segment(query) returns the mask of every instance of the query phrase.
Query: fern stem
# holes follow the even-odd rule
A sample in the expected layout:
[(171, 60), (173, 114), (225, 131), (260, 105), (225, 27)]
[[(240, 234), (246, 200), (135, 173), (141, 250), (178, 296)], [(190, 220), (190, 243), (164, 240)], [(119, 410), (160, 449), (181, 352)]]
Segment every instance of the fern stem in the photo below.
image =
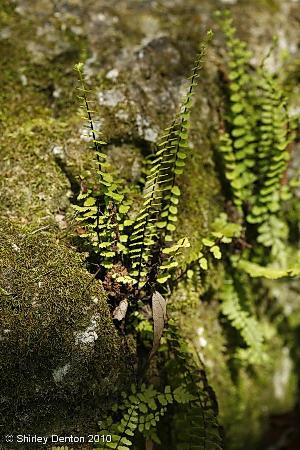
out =
[[(185, 115), (189, 110), (187, 103), (184, 108), (184, 110), (181, 119), (179, 131), (179, 138), (177, 141), (176, 145), (175, 156), (172, 166), (171, 165), (172, 180), (171, 191), (175, 185), (176, 178), (176, 174), (174, 170), (176, 163), (178, 159), (178, 155), (180, 148), (180, 144), (182, 140), (181, 134), (184, 130), (184, 117)], [(192, 74), (191, 83), (188, 91), (187, 98), (189, 99), (188, 104), (191, 100), (190, 96), (192, 95), (194, 87), (194, 81), (196, 77), (197, 73), (200, 68), (201, 58), (204, 54), (205, 52), (205, 48), (204, 46), (201, 53), (200, 53), (198, 61), (196, 65), (193, 70)], [(168, 215), (167, 217), (166, 226), (166, 230), (170, 222), (170, 216)]]

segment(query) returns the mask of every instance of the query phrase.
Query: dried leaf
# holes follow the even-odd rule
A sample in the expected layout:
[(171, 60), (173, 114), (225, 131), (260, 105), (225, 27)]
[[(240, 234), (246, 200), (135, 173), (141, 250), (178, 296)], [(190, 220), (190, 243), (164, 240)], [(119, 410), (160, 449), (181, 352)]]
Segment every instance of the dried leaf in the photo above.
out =
[(119, 320), (120, 321), (124, 319), (125, 318), (128, 307), (128, 302), (126, 299), (122, 299), (120, 303), (115, 309), (113, 313), (113, 319)]
[(159, 292), (155, 291), (152, 297), (152, 308), (154, 327), (154, 331), (153, 344), (152, 349), (150, 355), (150, 359), (154, 355), (157, 350), (159, 346), (160, 342), (162, 336), (165, 323), (167, 317), (166, 312), (166, 301), (162, 295)]

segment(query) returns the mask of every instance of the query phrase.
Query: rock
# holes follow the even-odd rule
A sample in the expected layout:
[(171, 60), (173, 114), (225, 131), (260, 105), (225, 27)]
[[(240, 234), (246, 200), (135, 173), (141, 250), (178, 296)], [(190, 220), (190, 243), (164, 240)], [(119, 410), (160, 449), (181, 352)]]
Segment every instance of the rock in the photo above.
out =
[(53, 433), (54, 428), (60, 432), (68, 422), (69, 430), (76, 427), (90, 432), (90, 420), (94, 421), (104, 402), (118, 390), (124, 381), (126, 372), (123, 348), (111, 319), (104, 292), (99, 282), (83, 268), (80, 255), (56, 240), (49, 232), (37, 231), (26, 232), (1, 221), (0, 226), (0, 302), (1, 306), (0, 329), (0, 357), (1, 363), (0, 376), (1, 390), (4, 395), (1, 401), (1, 410), (5, 412), (4, 426), (6, 431)]

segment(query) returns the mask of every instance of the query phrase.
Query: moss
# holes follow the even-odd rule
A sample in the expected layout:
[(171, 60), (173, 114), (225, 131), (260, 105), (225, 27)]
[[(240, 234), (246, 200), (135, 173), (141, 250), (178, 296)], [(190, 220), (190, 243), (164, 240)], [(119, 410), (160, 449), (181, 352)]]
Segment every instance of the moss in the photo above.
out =
[(41, 432), (61, 431), (68, 424), (70, 430), (75, 427), (88, 431), (95, 425), (94, 421), (109, 399), (115, 395), (124, 380), (125, 370), (122, 344), (113, 325), (101, 285), (82, 268), (82, 257), (54, 239), (51, 234), (39, 230), (26, 231), (14, 228), (1, 220), (0, 229), (0, 292), (2, 309), (1, 316), (1, 366), (2, 406), (5, 413), (5, 429)]
[[(0, 212), (4, 215), (23, 223), (33, 222), (40, 223), (47, 223), (55, 213), (66, 208), (70, 187), (69, 183), (55, 161), (51, 149), (55, 146), (58, 125), (50, 118), (40, 118), (31, 119), (14, 130), (7, 130), (2, 137), (3, 143), (1, 159), (1, 178), (0, 187), (2, 195), (2, 199)], [(62, 129), (61, 123), (58, 128)]]
[[(73, 75), (73, 65), (78, 59), (83, 47), (82, 41), (70, 34), (68, 27), (64, 32), (58, 29), (58, 22), (53, 19), (52, 23), (65, 46), (61, 52), (54, 51), (51, 38), (40, 62), (35, 60), (30, 51), (30, 46), (34, 41), (38, 23), (37, 17), (28, 15), (20, 16), (10, 2), (4, 1), (2, 13), (0, 19), (3, 27), (8, 30), (8, 38), (4, 38), (1, 43), (0, 56), (3, 63), (1, 74), (2, 87), (0, 97), (3, 111), (0, 118), (3, 123), (3, 132), (0, 139), (0, 174), (1, 180), (0, 187), (2, 195), (0, 213), (22, 223), (32, 222), (45, 224), (52, 221), (55, 214), (65, 210), (69, 202), (70, 190), (70, 182), (57, 164), (52, 149), (56, 146), (63, 146), (66, 136), (70, 136), (73, 124), (73, 106), (76, 102), (74, 91), (75, 72)], [(65, 121), (64, 113), (67, 109), (72, 121)], [(36, 39), (35, 45), (46, 43), (47, 39)], [(55, 93), (58, 88), (60, 93), (58, 98)]]

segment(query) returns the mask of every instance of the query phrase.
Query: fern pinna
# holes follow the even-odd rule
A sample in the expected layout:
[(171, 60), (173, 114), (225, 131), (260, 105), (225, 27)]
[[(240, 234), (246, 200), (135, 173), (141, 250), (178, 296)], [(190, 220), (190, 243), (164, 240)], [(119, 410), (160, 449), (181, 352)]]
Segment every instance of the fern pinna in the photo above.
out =
[(176, 229), (176, 225), (180, 190), (176, 183), (176, 177), (183, 173), (188, 150), (188, 132), (193, 96), (206, 50), (207, 43), (213, 33), (209, 32), (196, 60), (189, 83), (188, 91), (183, 101), (180, 111), (159, 142), (155, 156), (151, 163), (145, 184), (144, 193), (144, 200), (139, 212), (134, 220), (128, 217), (130, 202), (121, 184), (116, 181), (103, 149), (105, 142), (97, 138), (87, 95), (88, 91), (85, 86), (82, 65), (78, 64), (76, 68), (79, 74), (81, 97), (91, 135), (95, 158), (98, 186), (84, 189), (77, 198), (83, 203), (74, 207), (78, 214), (78, 219), (85, 228), (85, 232), (80, 236), (87, 237), (100, 257), (99, 264), (107, 270), (111, 269), (115, 265), (120, 264), (127, 270), (127, 275), (118, 276), (118, 280), (124, 284), (134, 284), (138, 290), (146, 284), (153, 290), (156, 283), (165, 283), (171, 276), (171, 270), (177, 266), (175, 259), (181, 248), (189, 246), (188, 241), (185, 237), (172, 245), (173, 235)]

